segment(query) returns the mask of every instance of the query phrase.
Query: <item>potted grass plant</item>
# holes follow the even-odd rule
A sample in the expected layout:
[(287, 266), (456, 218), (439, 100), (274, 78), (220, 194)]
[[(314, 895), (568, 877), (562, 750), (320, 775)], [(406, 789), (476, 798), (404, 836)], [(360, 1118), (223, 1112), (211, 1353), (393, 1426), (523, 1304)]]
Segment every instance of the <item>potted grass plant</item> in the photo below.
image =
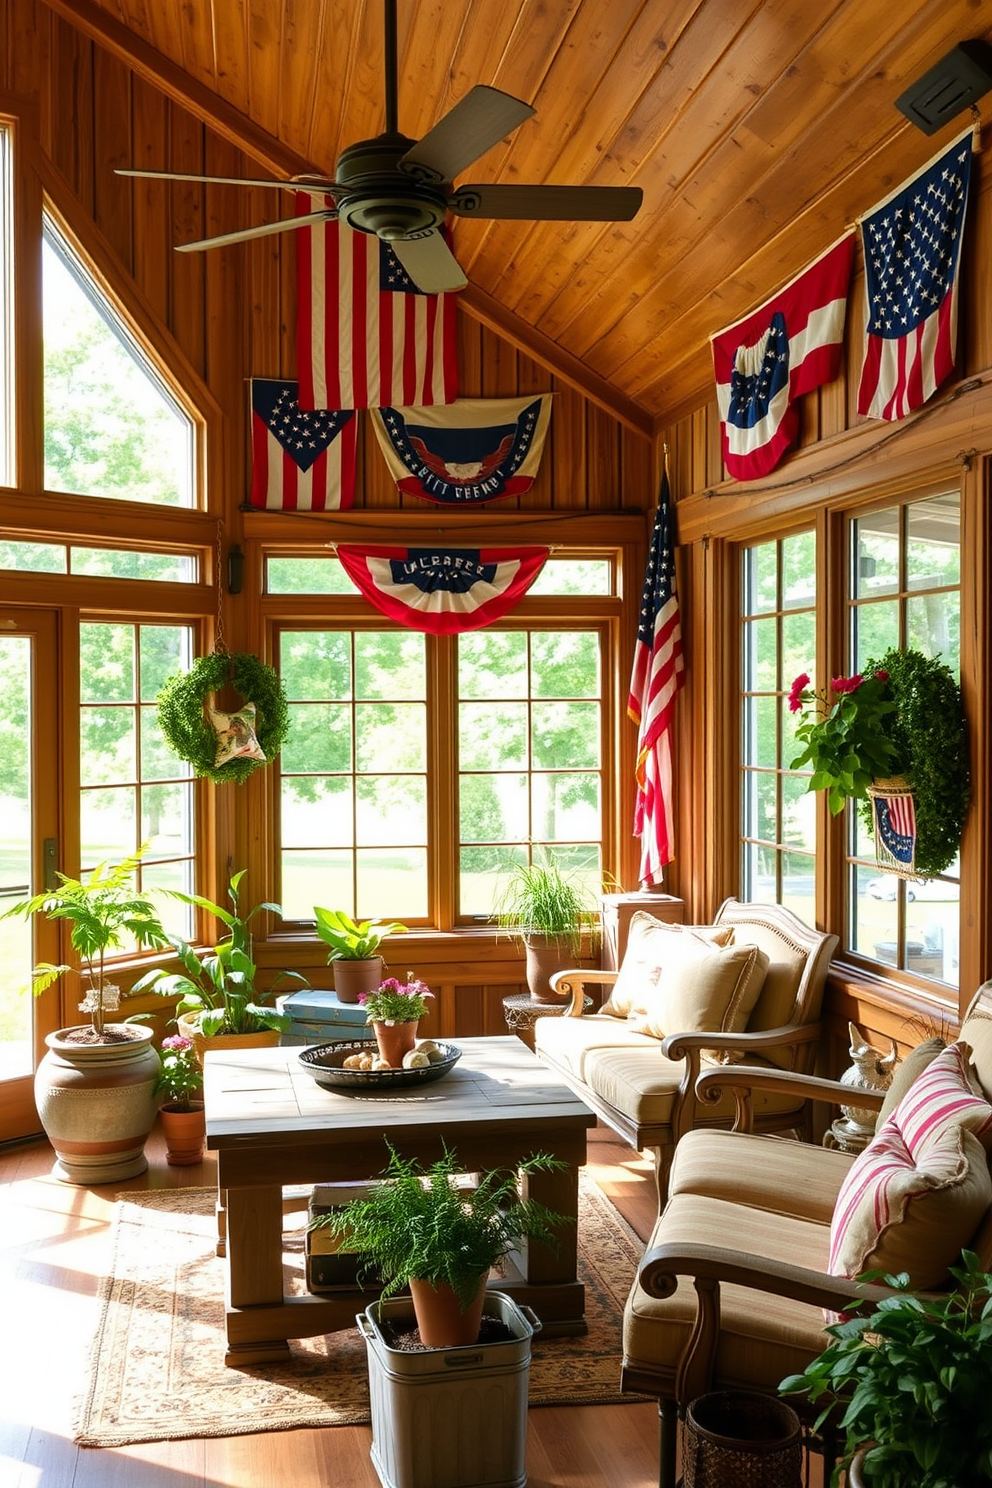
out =
[(317, 936), (328, 946), (328, 962), (333, 968), (335, 992), (340, 1002), (353, 1004), (359, 1002), (361, 994), (372, 992), (383, 980), (384, 963), (380, 949), (382, 941), (389, 935), (406, 932), (407, 926), (397, 921), (356, 921), (345, 912), (314, 906)]
[(576, 965), (581, 952), (584, 934), (597, 932), (597, 913), (584, 882), (575, 874), (566, 873), (550, 853), (544, 860), (518, 863), (503, 877), (495, 905), (495, 916), (499, 929), (518, 937), (525, 947), (527, 983), (533, 1001), (558, 1004), (562, 999), (551, 990), (550, 979), (557, 971)]

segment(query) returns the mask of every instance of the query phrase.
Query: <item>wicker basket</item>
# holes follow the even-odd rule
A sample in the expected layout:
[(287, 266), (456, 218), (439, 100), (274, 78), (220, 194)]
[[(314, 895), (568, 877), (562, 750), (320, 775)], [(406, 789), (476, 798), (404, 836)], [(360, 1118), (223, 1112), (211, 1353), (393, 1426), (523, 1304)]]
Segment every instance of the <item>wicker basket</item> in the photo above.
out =
[(683, 1488), (802, 1488), (802, 1444), (800, 1420), (792, 1408), (776, 1398), (747, 1390), (708, 1393), (693, 1402), (686, 1413), (683, 1440)]

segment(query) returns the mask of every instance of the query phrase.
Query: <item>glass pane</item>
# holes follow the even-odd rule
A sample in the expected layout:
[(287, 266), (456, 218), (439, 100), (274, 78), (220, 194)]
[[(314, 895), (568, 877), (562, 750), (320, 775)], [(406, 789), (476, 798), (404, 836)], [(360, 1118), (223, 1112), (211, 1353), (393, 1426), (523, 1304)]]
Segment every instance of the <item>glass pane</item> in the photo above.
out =
[(310, 705), (290, 704), (290, 730), (280, 754), (282, 768), (286, 773), (349, 772), (352, 768), (351, 709), (347, 704), (336, 705), (316, 703)]
[(134, 654), (134, 626), (125, 624), (84, 624), (79, 626), (80, 648), (80, 696), (83, 703), (116, 702), (135, 702)]
[(774, 768), (777, 762), (776, 757), (777, 742), (776, 721), (779, 700), (771, 697), (745, 697), (743, 703), (743, 721), (742, 762), (747, 765)]
[(14, 305), (13, 280), (13, 247), (14, 237), (11, 150), (12, 130), (0, 126), (0, 485), (12, 485), (14, 406), (13, 386), (14, 370), (13, 323)]
[(940, 496), (913, 503), (907, 509), (907, 589), (955, 586), (960, 585), (960, 497), (958, 492), (950, 492)]
[(865, 598), (895, 592), (899, 587), (899, 508), (890, 508), (858, 519), (853, 523), (854, 581), (854, 598)]
[(70, 552), (70, 570), (75, 575), (101, 576), (152, 581), (195, 583), (198, 577), (198, 565), (193, 556), (82, 547), (71, 547)]
[[(421, 777), (393, 777), (379, 776), (356, 779), (356, 841), (363, 846), (426, 843), (428, 837), (426, 780)], [(389, 899), (379, 902), (391, 904), (390, 914), (400, 917)]]
[(82, 785), (109, 784), (123, 779), (131, 781), (137, 779), (137, 762), (134, 709), (127, 707), (110, 708), (87, 706), (80, 710), (80, 776)]
[(534, 774), (532, 778), (532, 836), (538, 840), (551, 843), (579, 839), (597, 841), (601, 834), (599, 791), (599, 775), (589, 773), (564, 773)]
[(362, 699), (422, 699), (426, 696), (425, 665), (426, 648), (423, 635), (406, 631), (391, 632), (360, 632), (355, 635), (355, 696)]
[(81, 794), (81, 858), (84, 871), (104, 862), (118, 862), (128, 855), (134, 853), (139, 845), (137, 834), (137, 789), (133, 787), (121, 787), (113, 789), (84, 790)]
[(743, 614), (753, 615), (777, 609), (778, 600), (778, 560), (777, 545), (773, 542), (746, 549), (744, 555), (745, 573)]
[(186, 782), (167, 785), (154, 785), (143, 787), (141, 791), (142, 822), (141, 829), (141, 842), (150, 842), (156, 855), (176, 857), (192, 854), (192, 786)]
[(759, 902), (776, 902), (778, 894), (778, 881), (779, 853), (769, 845), (750, 845), (749, 858), (749, 866), (752, 876), (748, 886), (747, 899)]
[(960, 892), (958, 884), (944, 879), (926, 881), (910, 881), (904, 886), (907, 900), (906, 921), (906, 968), (924, 976), (930, 976), (956, 987), (959, 981)]
[(815, 822), (816, 808), (816, 795), (806, 790), (806, 778), (784, 774), (781, 778), (782, 786), (782, 820), (781, 841), (814, 852), (816, 844)]
[(899, 610), (898, 601), (857, 606), (853, 612), (853, 621), (855, 628), (853, 670), (863, 670), (870, 659), (878, 660), (890, 649), (899, 645)]
[(784, 852), (782, 856), (782, 893), (781, 902), (807, 924), (811, 926), (815, 925), (815, 857), (795, 852)]
[(189, 776), (190, 766), (173, 754), (164, 739), (158, 724), (157, 710), (152, 706), (143, 706), (140, 711), (140, 772), (143, 780), (171, 779)]
[(941, 593), (931, 593), (907, 599), (906, 604), (907, 645), (918, 649), (928, 656), (938, 657), (956, 672), (960, 669), (960, 599), (958, 590)]
[(188, 507), (193, 505), (193, 426), (124, 325), (50, 221), (45, 220), (43, 243), (44, 378), (45, 424), (45, 487), (50, 490)]
[(778, 625), (777, 616), (749, 622), (743, 626), (744, 654), (743, 673), (745, 684), (750, 691), (775, 692), (778, 687)]
[(190, 894), (195, 892), (192, 860), (158, 862), (150, 861), (152, 848), (142, 861), (141, 881), (143, 890), (147, 892), (158, 910), (159, 916), (166, 930), (190, 941), (195, 934), (195, 912), (192, 906), (184, 905), (171, 896), (175, 891)]
[(459, 902), (462, 915), (488, 918), (498, 897), (503, 876), (512, 866), (526, 862), (526, 850), (488, 847), (462, 847), (460, 855), (460, 873)]
[(526, 775), (496, 774), (461, 776), (459, 783), (459, 804), (460, 838), (463, 843), (527, 841), (531, 835)]
[(192, 630), (186, 626), (141, 625), (139, 633), (140, 695), (142, 702), (153, 703), (166, 680), (175, 673), (189, 668), (192, 660)]
[(280, 637), (280, 677), (288, 699), (310, 702), (324, 700), (344, 700), (352, 697), (350, 634), (324, 631), (303, 632), (283, 631)]
[[(350, 779), (294, 777), (283, 780), (281, 796), (281, 840), (285, 847), (351, 847), (354, 843), (353, 801)], [(344, 908), (343, 904), (336, 901), (327, 901), (329, 907)]]
[(598, 697), (600, 693), (598, 635), (593, 632), (533, 632), (531, 639), (532, 690), (533, 697), (587, 698)]
[(523, 632), (487, 631), (458, 636), (458, 676), (459, 696), (464, 699), (525, 698), (528, 690), (527, 657), (527, 636)]
[(458, 754), (460, 767), (465, 770), (499, 769), (520, 771), (528, 766), (527, 738), (528, 712), (526, 703), (484, 703), (462, 702), (459, 706), (459, 733)]
[(795, 731), (802, 721), (802, 714), (790, 712), (787, 698), (780, 698), (778, 702), (782, 723), (780, 767), (787, 769), (792, 769), (792, 762), (801, 754), (802, 746), (796, 737)]
[(539, 768), (596, 768), (600, 761), (600, 708), (596, 703), (534, 703), (531, 716), (533, 765)]
[(571, 595), (590, 596), (609, 595), (613, 593), (613, 565), (610, 559), (590, 559), (586, 560), (550, 558), (528, 592), (532, 595)]
[[(350, 852), (321, 850), (306, 853), (293, 849), (282, 852), (280, 898), (285, 920), (314, 920), (314, 904), (340, 909), (353, 916), (355, 911), (352, 856)], [(379, 914), (382, 905), (373, 912)]]
[(781, 545), (782, 589), (782, 609), (790, 609), (812, 606), (816, 598), (816, 532), (809, 531), (784, 538)]
[(392, 850), (388, 853), (359, 851), (356, 855), (356, 868), (359, 918), (381, 917), (384, 905), (389, 905), (389, 915), (405, 922), (426, 918), (428, 911), (427, 886), (428, 881), (426, 849), (406, 848)]
[[(0, 635), (0, 877), (0, 916), (34, 892), (31, 869), (32, 821), (32, 736), (31, 691), (32, 643), (27, 636)], [(0, 918), (0, 1081), (29, 1074), (33, 1067), (32, 1031), (33, 1013), (29, 987), (34, 959), (31, 922), (19, 916), (13, 919)]]
[(355, 725), (357, 769), (363, 772), (410, 771), (424, 771), (426, 763), (426, 708), (424, 704), (380, 704), (355, 707)]
[(67, 573), (67, 550), (64, 545), (56, 544), (14, 541), (1, 541), (0, 546), (0, 568), (24, 572), (40, 572)]
[(757, 814), (753, 830), (748, 834), (756, 836), (767, 842), (776, 842), (779, 838), (778, 823), (777, 789), (778, 778), (775, 774), (762, 772), (753, 772), (754, 801)]
[(269, 557), (266, 561), (266, 590), (271, 593), (356, 594), (357, 587), (350, 578), (337, 558), (329, 555), (315, 558)]
[(814, 678), (816, 674), (816, 656), (815, 639), (816, 618), (814, 613), (803, 613), (783, 616), (781, 626), (782, 657), (781, 662), (781, 686), (786, 689), (790, 687), (795, 677), (804, 672)]

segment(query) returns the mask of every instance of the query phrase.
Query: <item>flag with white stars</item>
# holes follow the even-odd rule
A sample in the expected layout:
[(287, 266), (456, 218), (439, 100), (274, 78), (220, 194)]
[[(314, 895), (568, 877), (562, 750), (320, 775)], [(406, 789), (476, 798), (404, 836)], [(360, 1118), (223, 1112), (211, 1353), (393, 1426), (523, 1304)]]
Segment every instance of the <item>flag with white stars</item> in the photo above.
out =
[(351, 508), (354, 498), (357, 440), (357, 421), (354, 411), (309, 411), (299, 408), (297, 382), (272, 379), (250, 380), (253, 471), (250, 506), (281, 510), (319, 511)]
[(798, 433), (797, 398), (838, 376), (842, 354), (848, 290), (856, 235), (852, 229), (762, 306), (711, 338), (724, 461), (728, 474), (739, 480), (759, 479), (773, 470)]
[(857, 412), (872, 418), (898, 420), (927, 401), (953, 369), (956, 345), (958, 269), (970, 178), (973, 133), (971, 128), (861, 220), (867, 295), (865, 352), (858, 393)]
[[(333, 219), (297, 230), (297, 349), (301, 407), (336, 409), (445, 404), (457, 398), (456, 293), (427, 294), (417, 289), (386, 242)], [(301, 193), (297, 198), (297, 216), (332, 205), (327, 197)]]
[(646, 886), (661, 883), (663, 867), (674, 857), (672, 766), (670, 733), (674, 717), (675, 698), (685, 679), (674, 557), (674, 534), (667, 469), (663, 477), (643, 587), (637, 639), (628, 702), (628, 715), (639, 726), (634, 831), (641, 839), (640, 881)]
[(400, 492), (415, 495), (448, 507), (476, 505), (506, 496), (523, 494), (531, 488), (538, 472), (550, 416), (552, 394), (500, 399), (460, 399), (449, 405), (421, 408), (386, 408), (372, 411), (372, 421), (382, 453)]

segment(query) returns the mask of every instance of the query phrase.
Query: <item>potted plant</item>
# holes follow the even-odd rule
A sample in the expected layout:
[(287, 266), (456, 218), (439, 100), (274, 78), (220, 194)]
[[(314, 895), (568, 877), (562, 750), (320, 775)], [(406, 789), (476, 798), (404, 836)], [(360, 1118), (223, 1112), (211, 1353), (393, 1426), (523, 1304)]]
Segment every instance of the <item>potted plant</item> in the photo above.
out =
[[(387, 1143), (390, 1158), (380, 1180), (370, 1188), (366, 1196), (311, 1220), (311, 1228), (325, 1227), (362, 1256), (358, 1280), (374, 1275), (381, 1281), (383, 1300), (403, 1288), (409, 1288), (422, 1344), (430, 1348), (472, 1345), (478, 1338), (487, 1278), (492, 1268), (501, 1271), (507, 1255), (524, 1239), (555, 1246), (555, 1229), (565, 1219), (537, 1202), (519, 1197), (516, 1173), (504, 1169), (482, 1173), (477, 1186), (467, 1189), (456, 1182), (460, 1171), (456, 1153), (445, 1147), (443, 1156), (424, 1170)], [(519, 1165), (520, 1174), (557, 1169), (563, 1165), (549, 1154), (535, 1153)]]
[(384, 964), (379, 948), (385, 936), (406, 931), (407, 927), (400, 922), (356, 921), (344, 912), (314, 906), (317, 935), (329, 946), (328, 963), (333, 967), (335, 992), (341, 1002), (358, 1003), (360, 993), (371, 991), (382, 982)]
[[(848, 1484), (860, 1488), (958, 1488), (992, 1482), (992, 1417), (987, 1408), (988, 1382), (992, 1368), (992, 1275), (983, 1272), (976, 1254), (965, 1251), (960, 1266), (952, 1269), (953, 1288), (941, 1295), (914, 1295), (906, 1275), (882, 1278), (894, 1291), (870, 1314), (826, 1327), (833, 1340), (802, 1374), (787, 1377), (780, 1387), (783, 1393), (806, 1395), (811, 1403), (823, 1406), (815, 1429), (839, 1411), (845, 1454), (833, 1478), (846, 1468)], [(879, 1273), (869, 1273), (860, 1279), (879, 1281)]]
[[(152, 1043), (153, 1031), (129, 1020), (107, 1021), (119, 1009), (120, 989), (106, 978), (106, 956), (133, 940), (139, 948), (163, 946), (169, 942), (150, 897), (134, 888), (134, 877), (141, 851), (112, 867), (100, 864), (79, 880), (59, 873), (57, 885), (10, 908), (5, 916), (42, 914), (70, 925), (69, 940), (89, 980), (79, 1009), (89, 1014), (88, 1024), (63, 1028), (46, 1037), (47, 1052), (35, 1075), (35, 1099), (42, 1124), (56, 1153), (55, 1175), (70, 1183), (105, 1183), (134, 1176), (148, 1169), (143, 1147), (157, 1112), (154, 1092), (160, 1064)], [(32, 990), (39, 995), (74, 967), (41, 963), (33, 969)]]
[(281, 906), (270, 902), (257, 903), (244, 917), (240, 913), (240, 886), (245, 874), (245, 869), (231, 876), (228, 889), (230, 911), (199, 895), (170, 890), (179, 901), (205, 910), (227, 928), (228, 934), (201, 960), (187, 941), (174, 934), (166, 936), (184, 970), (175, 974), (156, 967), (135, 984), (135, 991), (151, 990), (163, 996), (178, 997), (177, 1022), (181, 1032), (192, 1039), (199, 1059), (211, 1040), (223, 1040), (226, 1048), (278, 1043), (280, 1034), (289, 1030), (290, 1016), (267, 1004), (283, 981), (291, 981), (305, 987), (310, 984), (300, 973), (285, 971), (278, 974), (271, 987), (263, 992), (255, 987), (257, 968), (253, 958), (252, 919), (263, 910), (281, 915)]
[(203, 1083), (203, 1074), (191, 1039), (180, 1033), (163, 1039), (161, 1069), (154, 1092), (164, 1098), (159, 1112), (167, 1147), (167, 1160), (170, 1165), (188, 1165), (201, 1160), (205, 1137), (204, 1103), (199, 1097)]
[(581, 951), (584, 931), (595, 933), (597, 923), (596, 910), (582, 881), (575, 875), (567, 875), (553, 856), (548, 855), (544, 862), (517, 863), (505, 876), (495, 905), (495, 916), (499, 928), (518, 937), (525, 946), (528, 989), (534, 1002), (559, 1003), (561, 999), (550, 988), (550, 977), (565, 966), (575, 966)]
[(433, 994), (425, 983), (408, 972), (406, 983), (401, 983), (395, 978), (384, 979), (374, 991), (360, 993), (357, 1000), (366, 1008), (366, 1022), (372, 1026), (383, 1065), (393, 1068), (401, 1068), (406, 1055), (414, 1050), (419, 1020), (425, 1015), (428, 999), (433, 999)]

